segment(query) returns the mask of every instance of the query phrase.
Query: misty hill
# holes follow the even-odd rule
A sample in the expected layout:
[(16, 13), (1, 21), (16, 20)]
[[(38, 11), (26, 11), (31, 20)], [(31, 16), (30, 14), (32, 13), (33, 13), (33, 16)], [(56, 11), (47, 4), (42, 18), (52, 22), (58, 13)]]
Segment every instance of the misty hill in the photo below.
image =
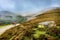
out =
[(12, 18), (16, 16), (14, 13), (7, 11), (0, 11), (0, 20), (12, 20), (9, 18)]
[(3, 23), (7, 22), (8, 23), (13, 23), (14, 22), (19, 23), (24, 21), (25, 19), (26, 18), (20, 15), (18, 15), (12, 12), (6, 11), (0, 11), (0, 24)]
[(15, 15), (13, 12), (5, 11), (0, 11), (0, 15)]

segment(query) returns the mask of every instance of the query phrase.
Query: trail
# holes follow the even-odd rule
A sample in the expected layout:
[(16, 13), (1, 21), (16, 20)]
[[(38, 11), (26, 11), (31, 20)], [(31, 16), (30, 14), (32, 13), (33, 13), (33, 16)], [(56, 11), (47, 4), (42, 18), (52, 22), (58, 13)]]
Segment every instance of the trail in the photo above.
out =
[(20, 24), (14, 24), (16, 25), (10, 24), (12, 25), (3, 26), (5, 27), (0, 28), (0, 35), (6, 31), (7, 30), (13, 27), (15, 27)]

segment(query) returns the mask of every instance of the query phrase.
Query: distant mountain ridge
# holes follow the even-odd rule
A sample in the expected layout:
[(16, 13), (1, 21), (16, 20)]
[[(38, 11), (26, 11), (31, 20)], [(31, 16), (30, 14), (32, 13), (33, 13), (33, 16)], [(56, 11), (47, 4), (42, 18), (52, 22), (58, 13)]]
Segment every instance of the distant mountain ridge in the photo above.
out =
[(17, 23), (21, 23), (25, 21), (26, 19), (26, 18), (20, 15), (18, 15), (12, 12), (8, 11), (0, 11), (0, 23), (1, 25), (6, 24), (10, 24), (16, 22)]
[(6, 11), (0, 11), (0, 15), (17, 15), (13, 13), (14, 12)]

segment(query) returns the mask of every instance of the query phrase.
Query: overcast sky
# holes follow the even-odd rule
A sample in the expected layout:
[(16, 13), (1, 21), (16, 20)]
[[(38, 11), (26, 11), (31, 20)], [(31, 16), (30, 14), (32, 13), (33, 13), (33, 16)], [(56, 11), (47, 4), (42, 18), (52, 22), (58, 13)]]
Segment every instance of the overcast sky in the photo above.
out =
[(60, 7), (60, 0), (0, 0), (0, 12), (2, 10), (6, 10), (14, 12), (37, 12), (43, 9), (49, 8), (52, 7)]

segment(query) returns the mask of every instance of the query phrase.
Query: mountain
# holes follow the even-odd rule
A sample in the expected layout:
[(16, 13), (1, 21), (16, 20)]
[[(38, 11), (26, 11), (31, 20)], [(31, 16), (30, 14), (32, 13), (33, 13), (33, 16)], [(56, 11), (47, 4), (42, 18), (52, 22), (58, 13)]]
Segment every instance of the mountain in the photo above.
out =
[(14, 12), (6, 11), (0, 11), (0, 15), (17, 15), (13, 13)]
[(11, 23), (16, 22), (21, 22), (25, 21), (25, 17), (24, 17), (20, 15), (18, 15), (12, 12), (8, 11), (0, 11), (0, 24), (3, 22)]

